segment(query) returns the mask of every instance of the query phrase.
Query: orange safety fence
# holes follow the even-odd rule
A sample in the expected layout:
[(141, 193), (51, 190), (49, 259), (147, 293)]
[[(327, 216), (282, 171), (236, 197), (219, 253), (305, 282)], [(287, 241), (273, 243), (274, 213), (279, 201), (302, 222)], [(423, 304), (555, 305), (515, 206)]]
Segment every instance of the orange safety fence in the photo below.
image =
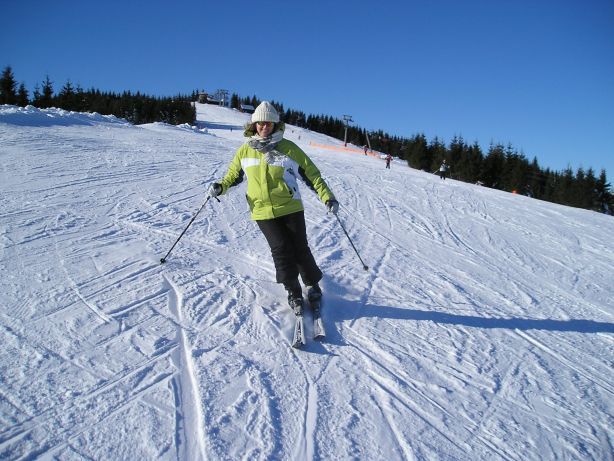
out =
[[(309, 144), (311, 147), (315, 147), (324, 149), (340, 151), (346, 152), (357, 153), (365, 156), (365, 151), (357, 148), (346, 147), (342, 146), (326, 145), (314, 143), (310, 141)], [(369, 149), (366, 154), (375, 158), (381, 158), (382, 154), (379, 152), (375, 152)]]

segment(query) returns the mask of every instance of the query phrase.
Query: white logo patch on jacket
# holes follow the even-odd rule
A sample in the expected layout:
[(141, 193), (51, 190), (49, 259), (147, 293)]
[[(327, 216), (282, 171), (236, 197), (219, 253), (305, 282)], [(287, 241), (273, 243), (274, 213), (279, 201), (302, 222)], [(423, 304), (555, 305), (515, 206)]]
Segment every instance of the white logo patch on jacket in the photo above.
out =
[(300, 192), (297, 180), (299, 173), (299, 164), (286, 155), (273, 149), (264, 156), (264, 161), (271, 166), (280, 167), (284, 168), (283, 180), (286, 184), (292, 193), (293, 198), (297, 200), (301, 200)]

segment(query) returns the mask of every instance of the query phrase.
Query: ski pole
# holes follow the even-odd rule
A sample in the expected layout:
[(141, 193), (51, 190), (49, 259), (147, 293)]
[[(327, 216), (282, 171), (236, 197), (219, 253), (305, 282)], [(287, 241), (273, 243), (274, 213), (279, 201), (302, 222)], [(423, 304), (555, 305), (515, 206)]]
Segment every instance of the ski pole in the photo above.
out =
[[(186, 227), (183, 231), (179, 236), (170, 249), (164, 257), (160, 259), (160, 263), (163, 264), (165, 263), (167, 258), (170, 254), (176, 245), (188, 229), (193, 222), (204, 207), (208, 202), (212, 196), (208, 196), (204, 203), (203, 204), (192, 218)], [(219, 198), (218, 200), (216, 196), (215, 198), (219, 203)]]
[(360, 255), (348, 233), (342, 223), (338, 215), (336, 213), (335, 215), (341, 227), (348, 239), (358, 258), (362, 264), (363, 265), (363, 269), (366, 271), (369, 269), (360, 256)]

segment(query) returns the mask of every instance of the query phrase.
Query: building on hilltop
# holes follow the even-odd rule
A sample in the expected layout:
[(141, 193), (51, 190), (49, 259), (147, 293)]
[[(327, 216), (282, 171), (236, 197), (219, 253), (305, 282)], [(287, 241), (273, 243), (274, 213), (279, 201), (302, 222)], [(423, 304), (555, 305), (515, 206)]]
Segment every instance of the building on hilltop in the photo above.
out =
[(249, 113), (251, 114), (254, 113), (255, 109), (253, 105), (247, 104), (240, 104), (239, 108), (240, 112)]

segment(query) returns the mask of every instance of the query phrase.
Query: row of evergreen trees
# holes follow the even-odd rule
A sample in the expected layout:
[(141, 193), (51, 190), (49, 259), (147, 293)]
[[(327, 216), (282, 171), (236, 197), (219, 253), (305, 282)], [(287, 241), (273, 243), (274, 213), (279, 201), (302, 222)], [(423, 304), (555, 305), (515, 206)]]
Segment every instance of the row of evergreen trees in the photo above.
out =
[[(387, 153), (406, 161), (412, 168), (434, 172), (444, 159), (451, 167), (451, 176), (459, 180), (575, 207), (579, 207), (614, 215), (614, 197), (604, 169), (597, 176), (593, 169), (578, 168), (575, 172), (570, 168), (560, 172), (540, 167), (536, 158), (530, 161), (510, 145), (492, 144), (485, 154), (477, 142), (469, 146), (461, 137), (456, 137), (447, 145), (437, 137), (430, 141), (421, 133), (408, 138), (392, 136), (382, 131), (370, 132), (356, 126), (347, 126), (347, 141), (356, 145), (370, 144), (374, 150)], [(89, 111), (124, 118), (136, 124), (160, 121), (171, 124), (196, 123), (196, 109), (191, 102), (197, 100), (198, 92), (169, 98), (161, 98), (127, 92), (120, 94), (91, 89), (86, 91), (68, 81), (58, 93), (54, 93), (53, 85), (47, 76), (41, 87), (37, 85), (31, 99), (23, 83), (18, 86), (10, 66), (5, 68), (0, 79), (0, 104), (11, 104), (20, 106), (33, 105), (40, 108), (55, 107), (75, 111)], [(284, 108), (283, 104), (272, 100), (284, 122), (344, 140), (346, 125), (344, 121), (327, 115), (307, 115), (302, 111)], [(255, 96), (242, 98), (233, 93), (230, 102), (232, 108), (239, 108), (242, 103), (256, 107), (261, 101)]]
[(9, 65), (4, 70), (0, 79), (0, 104), (11, 104), (24, 107), (29, 104), (39, 108), (55, 107), (71, 111), (86, 112), (95, 112), (105, 115), (113, 115), (123, 118), (135, 124), (149, 123), (158, 121), (176, 125), (185, 123), (194, 124), (196, 120), (196, 112), (192, 102), (192, 96), (180, 95), (173, 97), (154, 97), (127, 91), (120, 94), (111, 92), (102, 92), (96, 89), (84, 90), (79, 86), (75, 87), (68, 80), (58, 92), (54, 92), (53, 84), (47, 76), (41, 87), (37, 84), (32, 99), (22, 82), (18, 87), (11, 68)]
[[(597, 175), (593, 169), (578, 168), (575, 172), (569, 167), (560, 172), (540, 167), (536, 158), (530, 161), (510, 145), (492, 144), (485, 154), (477, 142), (468, 145), (461, 137), (456, 137), (447, 145), (437, 137), (430, 141), (421, 133), (408, 138), (393, 136), (380, 130), (370, 133), (360, 127), (347, 126), (347, 140), (355, 145), (365, 145), (369, 143), (374, 150), (387, 153), (406, 161), (410, 167), (430, 172), (436, 172), (444, 159), (451, 167), (451, 176), (456, 179), (556, 203), (593, 210), (614, 215), (614, 197), (604, 169)], [(334, 137), (340, 140), (344, 139), (346, 126), (344, 121), (327, 115), (307, 115), (302, 111), (284, 108), (283, 104), (272, 101), (281, 115), (284, 122)], [(248, 104), (256, 107), (260, 102), (255, 96), (242, 98), (234, 93), (231, 98), (231, 107), (238, 108), (240, 104)]]

